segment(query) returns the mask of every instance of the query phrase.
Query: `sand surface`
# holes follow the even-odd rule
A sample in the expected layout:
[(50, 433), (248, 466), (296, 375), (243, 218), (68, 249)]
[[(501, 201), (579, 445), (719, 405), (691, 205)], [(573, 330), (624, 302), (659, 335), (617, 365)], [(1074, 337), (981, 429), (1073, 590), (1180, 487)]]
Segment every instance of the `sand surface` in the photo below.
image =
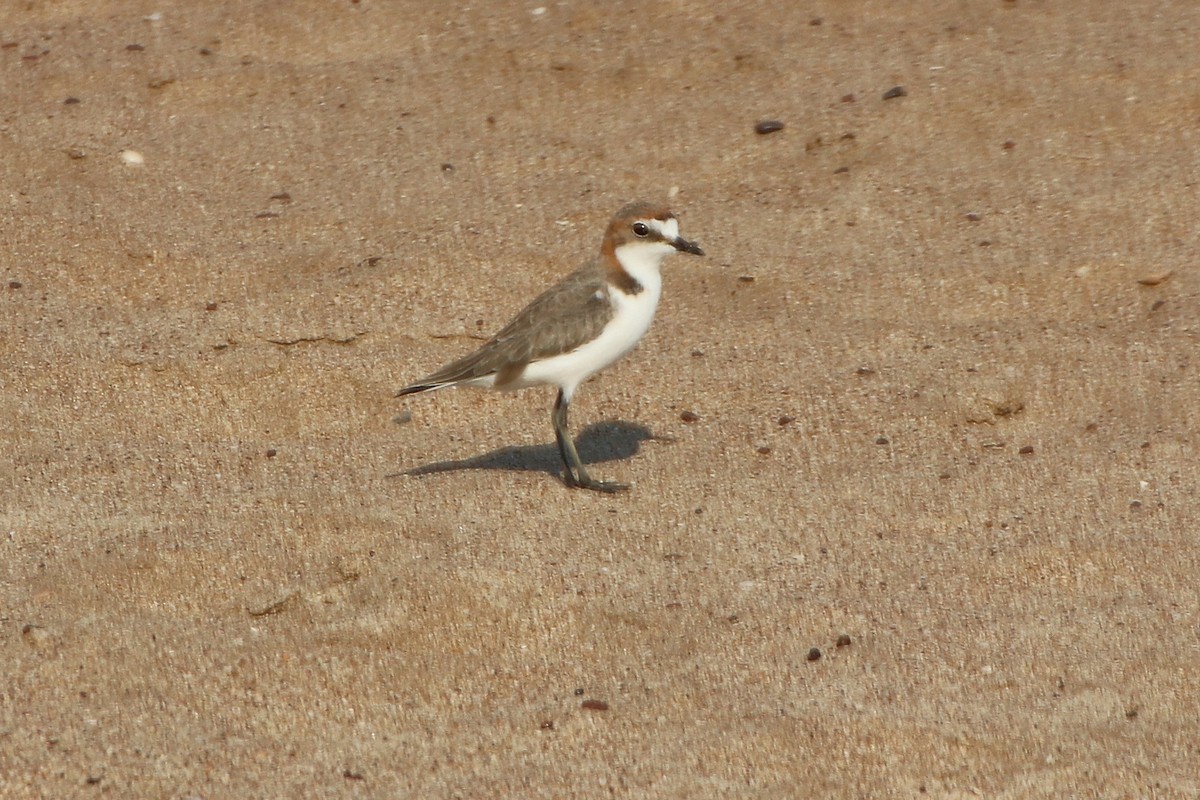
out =
[[(1198, 186), (1200, 182), (1200, 5), (1186, 2), (681, 2), (528, 2), (13, 0), (0, 7), (0, 798), (785, 797), (1195, 798), (1200, 795), (1200, 558)], [(668, 200), (709, 256), (668, 260), (659, 317), (639, 350), (580, 389), (571, 413), (593, 475), (635, 485), (620, 497), (568, 490), (558, 478), (547, 388), (506, 395), (466, 390), (395, 400), (395, 390), (477, 345), (539, 291), (596, 251), (606, 219), (633, 198)], [(769, 136), (753, 132), (763, 118), (787, 125)]]

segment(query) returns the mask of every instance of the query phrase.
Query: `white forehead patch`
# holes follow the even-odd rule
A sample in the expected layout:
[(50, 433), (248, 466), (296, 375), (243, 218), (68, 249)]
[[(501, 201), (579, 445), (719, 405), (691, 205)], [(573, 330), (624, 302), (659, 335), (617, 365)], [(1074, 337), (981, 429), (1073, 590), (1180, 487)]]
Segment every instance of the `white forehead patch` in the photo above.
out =
[(675, 240), (679, 236), (678, 221), (673, 217), (666, 220), (649, 220), (648, 223), (658, 230), (665, 240), (669, 242)]

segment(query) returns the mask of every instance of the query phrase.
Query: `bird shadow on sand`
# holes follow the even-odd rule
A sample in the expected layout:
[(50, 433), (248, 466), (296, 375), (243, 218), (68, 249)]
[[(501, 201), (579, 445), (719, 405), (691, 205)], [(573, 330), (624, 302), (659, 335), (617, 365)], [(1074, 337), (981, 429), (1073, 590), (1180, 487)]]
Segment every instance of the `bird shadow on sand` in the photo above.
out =
[[(506, 447), (466, 459), (436, 462), (404, 471), (389, 474), (385, 477), (413, 476), (417, 477), (443, 473), (470, 470), (489, 470), (519, 472), (543, 472), (561, 480), (565, 468), (556, 443)], [(638, 453), (642, 442), (651, 440), (670, 442), (670, 437), (655, 437), (646, 426), (622, 421), (607, 421), (587, 425), (575, 440), (580, 459), (587, 465), (628, 459)]]

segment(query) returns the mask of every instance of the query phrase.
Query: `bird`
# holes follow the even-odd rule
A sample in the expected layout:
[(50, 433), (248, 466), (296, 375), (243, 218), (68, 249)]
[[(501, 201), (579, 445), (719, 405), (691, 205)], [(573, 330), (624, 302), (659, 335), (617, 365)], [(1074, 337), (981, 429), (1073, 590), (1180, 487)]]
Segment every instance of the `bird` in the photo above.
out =
[(568, 428), (568, 410), (575, 392), (582, 383), (632, 350), (648, 331), (657, 308), (662, 289), (661, 262), (675, 252), (704, 256), (701, 246), (680, 236), (676, 215), (663, 205), (642, 201), (623, 206), (607, 224), (598, 255), (536, 297), (480, 348), (398, 391), (397, 398), (459, 385), (512, 391), (545, 384), (558, 387), (552, 418), (557, 445), (566, 470), (563, 480), (567, 486), (611, 493), (629, 489), (627, 484), (593, 479), (584, 467)]

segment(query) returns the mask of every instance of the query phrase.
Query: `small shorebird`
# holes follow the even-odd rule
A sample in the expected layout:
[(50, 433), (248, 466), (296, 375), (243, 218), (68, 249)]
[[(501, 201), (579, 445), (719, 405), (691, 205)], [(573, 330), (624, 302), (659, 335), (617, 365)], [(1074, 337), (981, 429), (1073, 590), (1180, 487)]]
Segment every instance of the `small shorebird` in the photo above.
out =
[(471, 386), (511, 390), (546, 384), (559, 387), (552, 418), (559, 449), (566, 468), (565, 482), (570, 486), (612, 492), (628, 489), (628, 485), (592, 479), (584, 468), (568, 430), (568, 408), (574, 392), (583, 381), (629, 352), (645, 334), (653, 319), (661, 292), (660, 265), (666, 256), (677, 251), (703, 256), (701, 247), (679, 236), (678, 223), (671, 210), (641, 201), (625, 206), (613, 217), (606, 230), (598, 256), (537, 297), (481, 348), (398, 392), (401, 396), (455, 386)]

